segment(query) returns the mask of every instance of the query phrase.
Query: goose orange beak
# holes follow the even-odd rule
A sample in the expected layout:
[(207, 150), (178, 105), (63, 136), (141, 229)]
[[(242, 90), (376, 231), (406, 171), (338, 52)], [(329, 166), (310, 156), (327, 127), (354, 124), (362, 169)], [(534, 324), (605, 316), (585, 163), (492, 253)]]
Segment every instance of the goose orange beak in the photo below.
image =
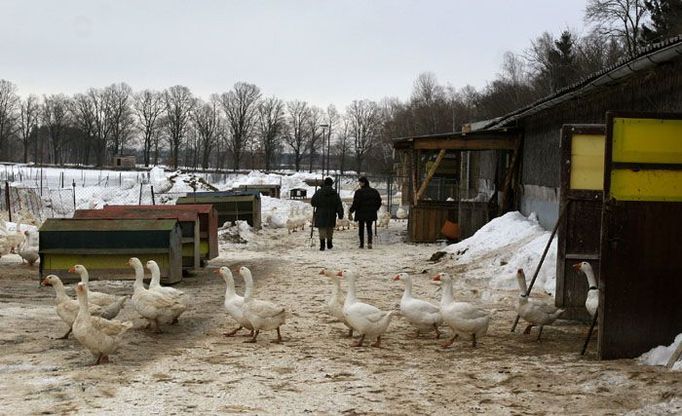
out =
[(75, 272), (75, 268), (73, 267), (72, 267), (68, 269), (68, 272), (73, 273)]
[(51, 286), (47, 280), (48, 279), (43, 279), (42, 281), (41, 279), (40, 285), (43, 286)]
[(323, 271), (322, 269), (319, 273), (319, 275), (324, 275), (325, 273), (324, 269)]
[(341, 277), (343, 277), (343, 275), (342, 271), (338, 271), (340, 272), (337, 272), (336, 276)]
[(441, 281), (441, 279), (440, 275), (435, 275), (432, 280), (435, 281)]
[(400, 275), (396, 275), (393, 277), (393, 281), (397, 281), (400, 280)]
[(573, 264), (572, 267), (575, 271), (580, 271), (580, 266), (581, 264), (579, 263), (575, 263), (577, 264)]

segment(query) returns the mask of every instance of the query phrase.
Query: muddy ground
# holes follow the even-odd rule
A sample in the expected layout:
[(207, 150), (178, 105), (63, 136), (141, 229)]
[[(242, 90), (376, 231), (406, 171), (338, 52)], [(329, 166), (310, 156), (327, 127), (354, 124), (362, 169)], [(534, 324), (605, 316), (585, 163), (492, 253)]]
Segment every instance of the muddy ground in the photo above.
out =
[[(359, 274), (359, 297), (385, 310), (397, 308), (403, 287), (389, 278), (402, 270), (413, 274), (416, 295), (437, 302), (440, 294), (429, 278), (440, 270), (466, 273), (466, 268), (428, 261), (437, 246), (403, 244), (405, 223), (393, 223), (372, 250), (358, 250), (354, 231), (337, 233), (334, 250), (322, 252), (310, 247), (307, 232), (287, 234), (286, 230), (262, 231), (257, 240), (241, 248), (223, 244), (220, 256), (209, 267), (246, 265), (254, 271), (257, 297), (281, 303), (290, 311), (287, 324), (281, 328), (285, 343), (273, 345), (274, 333), (262, 333), (257, 344), (244, 344), (245, 337), (224, 338), (223, 333), (236, 325), (223, 311), (224, 283), (208, 269), (175, 285), (191, 297), (191, 306), (176, 325), (163, 327), (161, 335), (142, 328), (139, 319), (109, 364), (93, 366), (93, 357), (72, 338), (57, 341), (67, 328), (54, 312), (54, 290), (37, 286), (37, 269), (3, 260), (0, 266), (0, 414), (345, 414), (409, 415), (424, 414), (550, 415), (555, 414), (615, 415), (639, 410), (638, 414), (671, 414), (682, 409), (682, 377), (663, 368), (638, 365), (634, 360), (596, 361), (594, 341), (585, 357), (579, 355), (586, 326), (565, 321), (545, 329), (541, 343), (533, 337), (510, 332), (516, 298), (515, 292), (496, 292), (494, 296), (484, 296), (483, 282), (459, 281), (457, 296), (496, 310), (488, 335), (474, 349), (468, 341), (458, 341), (447, 350), (428, 334), (415, 339), (415, 332), (403, 318), (395, 318), (383, 340), (383, 348), (351, 348), (344, 326), (328, 318), (325, 305), (331, 287), (318, 272), (320, 267), (353, 268)], [(132, 282), (92, 281), (90, 289), (121, 294), (132, 294)], [(127, 305), (119, 319), (136, 319), (132, 306)], [(244, 286), (237, 276), (238, 293)]]

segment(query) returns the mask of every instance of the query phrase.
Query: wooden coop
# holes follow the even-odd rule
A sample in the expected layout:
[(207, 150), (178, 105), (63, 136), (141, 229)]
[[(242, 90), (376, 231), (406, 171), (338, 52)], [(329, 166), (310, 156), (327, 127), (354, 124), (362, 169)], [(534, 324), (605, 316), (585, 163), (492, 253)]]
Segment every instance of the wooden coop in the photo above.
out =
[(233, 222), (237, 220), (244, 220), (255, 229), (261, 229), (261, 200), (259, 191), (219, 191), (217, 192), (201, 192), (189, 193), (183, 197), (179, 197), (176, 202), (177, 205), (192, 204), (211, 204), (216, 210), (218, 217), (218, 223), (220, 227), (226, 222)]
[(244, 184), (246, 185), (241, 185), (235, 190), (240, 191), (258, 191), (262, 195), (274, 198), (280, 198), (281, 189), (281, 185), (275, 184)]
[(68, 273), (68, 269), (77, 264), (83, 264), (88, 270), (92, 279), (134, 279), (134, 272), (128, 264), (129, 257), (139, 257), (142, 261), (155, 260), (160, 266), (162, 283), (171, 284), (180, 281), (182, 277), (182, 233), (180, 225), (176, 219), (143, 220), (137, 219), (47, 219), (39, 229), (40, 278), (50, 274), (57, 274), (64, 280), (78, 279), (76, 275)]
[[(199, 245), (200, 261), (202, 268), (207, 261), (218, 256), (219, 252), (217, 232), (218, 217), (215, 208), (210, 204), (184, 204), (182, 205), (138, 205), (134, 207), (139, 210), (143, 209), (147, 210), (164, 211), (169, 211), (171, 212), (180, 210), (185, 211), (194, 212), (198, 215), (199, 227), (199, 236), (200, 240)], [(103, 208), (126, 207), (121, 205), (108, 205)]]
[(571, 265), (585, 261), (590, 263), (595, 273), (595, 277), (599, 279), (599, 251), (603, 195), (605, 138), (605, 125), (576, 125), (563, 125), (561, 133), (561, 169), (560, 212), (557, 230), (558, 244), (556, 270), (556, 305), (566, 310), (562, 318), (589, 321), (589, 315), (585, 308), (585, 303), (588, 287), (585, 275), (573, 269)]
[(112, 158), (112, 167), (117, 169), (121, 169), (136, 168), (136, 157), (133, 155), (117, 155)]
[(635, 357), (657, 346), (670, 344), (682, 330), (682, 265), (679, 260), (682, 244), (682, 148), (682, 114), (623, 113), (607, 113), (604, 177), (604, 197), (600, 243), (599, 285), (601, 294), (598, 313), (599, 335), (599, 356), (603, 359), (628, 358)]
[(445, 238), (453, 240), (468, 238), (493, 217), (510, 209), (514, 202), (514, 184), (518, 176), (520, 137), (518, 130), (505, 128), (497, 130), (484, 130), (410, 137), (395, 139), (393, 144), (400, 162), (398, 177), (405, 178), (401, 185), (404, 204), (410, 204), (408, 223), (408, 239), (413, 242), (433, 242)]
[(121, 219), (176, 219), (180, 225), (182, 232), (182, 267), (184, 272), (189, 272), (200, 267), (200, 252), (199, 223), (198, 214), (193, 211), (185, 211), (178, 209), (173, 209), (175, 206), (158, 206), (161, 207), (169, 207), (162, 209), (146, 209), (146, 206), (124, 205), (118, 206), (106, 206), (102, 209), (82, 210), (76, 210), (72, 218), (83, 219), (108, 219), (112, 220)]

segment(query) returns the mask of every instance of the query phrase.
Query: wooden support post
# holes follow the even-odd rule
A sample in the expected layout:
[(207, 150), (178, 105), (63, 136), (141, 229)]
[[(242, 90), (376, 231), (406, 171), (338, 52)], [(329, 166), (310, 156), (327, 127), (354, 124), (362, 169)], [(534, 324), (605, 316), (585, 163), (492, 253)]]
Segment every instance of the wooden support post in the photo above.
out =
[(423, 183), (421, 185), (415, 197), (415, 200), (418, 201), (424, 193), (441, 162), (446, 153), (446, 149), (441, 149), (434, 163), (428, 172)]
[(675, 363), (682, 355), (682, 343), (678, 344), (678, 345), (676, 349), (671, 356), (667, 364), (666, 365), (667, 368), (672, 368)]

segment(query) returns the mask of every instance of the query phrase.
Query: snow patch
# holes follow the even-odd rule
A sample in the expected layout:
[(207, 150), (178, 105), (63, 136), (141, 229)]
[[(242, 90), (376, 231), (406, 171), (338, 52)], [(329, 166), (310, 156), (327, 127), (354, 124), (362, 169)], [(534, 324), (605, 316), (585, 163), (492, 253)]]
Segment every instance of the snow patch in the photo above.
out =
[[(658, 346), (643, 354), (639, 357), (637, 359), (642, 365), (665, 366), (668, 362), (673, 353), (682, 341), (682, 333), (676, 336), (672, 344), (668, 346)], [(682, 360), (678, 360), (673, 366), (672, 371), (678, 371), (682, 370)]]

